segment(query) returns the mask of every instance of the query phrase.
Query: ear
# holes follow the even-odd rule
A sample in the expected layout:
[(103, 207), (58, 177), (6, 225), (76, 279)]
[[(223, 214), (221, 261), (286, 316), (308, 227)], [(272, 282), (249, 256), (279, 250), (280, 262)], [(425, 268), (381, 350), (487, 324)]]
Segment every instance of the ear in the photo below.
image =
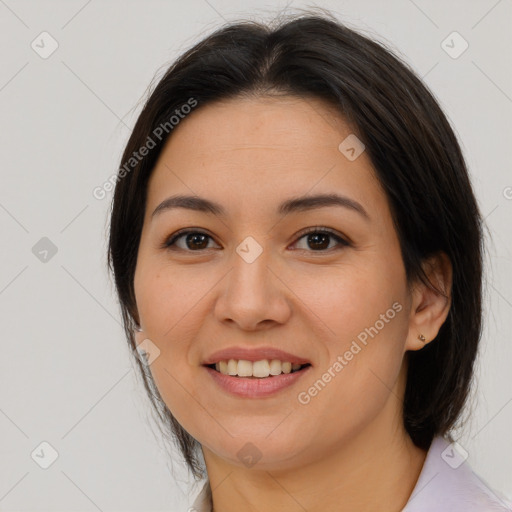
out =
[(412, 286), (412, 295), (408, 334), (404, 351), (411, 350), (419, 350), (434, 340), (448, 315), (451, 304), (452, 278), (452, 267), (449, 257), (443, 252), (438, 252), (425, 260), (422, 266), (431, 286), (418, 279)]

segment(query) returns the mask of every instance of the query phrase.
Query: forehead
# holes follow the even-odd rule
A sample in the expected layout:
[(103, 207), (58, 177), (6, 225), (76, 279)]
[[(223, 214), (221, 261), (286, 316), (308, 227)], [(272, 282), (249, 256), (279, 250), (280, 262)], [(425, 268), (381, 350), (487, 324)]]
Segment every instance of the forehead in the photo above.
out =
[(200, 107), (183, 120), (174, 129), (166, 143), (151, 176), (148, 191), (148, 205), (152, 207), (172, 193), (179, 192), (207, 196), (221, 202), (229, 199), (235, 208), (236, 197), (257, 202), (279, 201), (292, 195), (304, 195), (310, 190), (316, 193), (328, 193), (337, 190), (363, 202), (378, 202), (382, 207), (383, 193), (368, 157), (364, 151), (353, 161), (339, 147), (346, 141), (357, 141), (355, 132), (335, 109), (320, 99), (287, 97), (250, 99), (240, 98), (215, 103)]
[(187, 157), (200, 157), (236, 150), (254, 154), (258, 148), (285, 152), (307, 150), (313, 146), (320, 148), (337, 147), (339, 140), (353, 132), (338, 112), (320, 99), (287, 97), (238, 98), (216, 102), (196, 109), (174, 129), (167, 143), (164, 151), (180, 153), (181, 148), (189, 149), (192, 144), (195, 148), (195, 152)]

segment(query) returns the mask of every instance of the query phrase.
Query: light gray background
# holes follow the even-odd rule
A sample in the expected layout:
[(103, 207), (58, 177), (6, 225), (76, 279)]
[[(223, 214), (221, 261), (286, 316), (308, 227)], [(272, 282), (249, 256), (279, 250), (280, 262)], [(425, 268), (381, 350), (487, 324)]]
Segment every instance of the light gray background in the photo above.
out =
[[(115, 172), (147, 87), (157, 72), (158, 78), (177, 55), (226, 21), (242, 17), (267, 19), (282, 8), (307, 7), (306, 2), (213, 0), (161, 1), (32, 1), (0, 0), (0, 31), (2, 62), (0, 67), (1, 155), (0, 223), (2, 236), (0, 279), (0, 302), (2, 338), (0, 418), (1, 442), (0, 510), (97, 510), (110, 511), (187, 510), (187, 476), (178, 462), (168, 462), (151, 419), (142, 386), (136, 379), (121, 328), (117, 302), (105, 269), (106, 229), (110, 196), (99, 201), (91, 193)], [(462, 433), (461, 444), (468, 452), (470, 465), (496, 489), (512, 496), (511, 427), (512, 423), (511, 258), (512, 177), (510, 163), (512, 96), (511, 62), (512, 0), (435, 1), (397, 0), (384, 2), (356, 0), (309, 3), (327, 8), (351, 26), (390, 43), (407, 59), (433, 90), (458, 133), (465, 152), (479, 200), (494, 240), (489, 249), (485, 328), (474, 396), (474, 416)], [(48, 469), (42, 469), (30, 456), (43, 440), (51, 444), (60, 455)], [(455, 60), (444, 51), (440, 43), (455, 30), (470, 44), (467, 50)], [(60, 46), (45, 60), (30, 46), (46, 30)], [(31, 250), (42, 237), (48, 237), (59, 251), (42, 262)]]

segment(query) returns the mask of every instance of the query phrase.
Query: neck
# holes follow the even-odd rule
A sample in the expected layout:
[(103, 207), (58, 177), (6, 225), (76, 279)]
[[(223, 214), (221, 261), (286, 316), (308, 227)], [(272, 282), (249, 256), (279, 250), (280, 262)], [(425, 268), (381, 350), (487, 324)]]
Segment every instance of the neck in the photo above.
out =
[(356, 435), (306, 464), (298, 464), (291, 469), (275, 471), (256, 470), (234, 466), (217, 457), (209, 450), (203, 449), (213, 497), (214, 512), (249, 511), (300, 511), (317, 512), (329, 510), (340, 512), (371, 510), (375, 512), (398, 512), (405, 506), (413, 490), (424, 463), (427, 452), (415, 446), (403, 427), (401, 404), (394, 392), (399, 392), (398, 387), (389, 396), (388, 401), (374, 421)]

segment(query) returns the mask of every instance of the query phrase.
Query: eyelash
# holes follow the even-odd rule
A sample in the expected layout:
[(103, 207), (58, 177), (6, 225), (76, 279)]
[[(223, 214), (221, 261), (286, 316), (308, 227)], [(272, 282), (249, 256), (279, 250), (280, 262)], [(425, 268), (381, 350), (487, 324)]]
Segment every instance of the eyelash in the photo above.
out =
[[(301, 250), (306, 250), (307, 252), (320, 253), (324, 253), (344, 247), (349, 247), (351, 243), (334, 231), (328, 228), (317, 226), (315, 227), (309, 228), (301, 233), (298, 237), (295, 243), (306, 236), (313, 233), (318, 234), (325, 234), (330, 236), (338, 243), (338, 247), (327, 249), (316, 250), (298, 249)], [(162, 245), (162, 249), (175, 250), (180, 250), (185, 252), (194, 253), (194, 252), (199, 253), (209, 249), (188, 250), (190, 249), (172, 249), (178, 239), (189, 234), (197, 234), (204, 235), (212, 239), (214, 239), (209, 234), (201, 230), (189, 229), (184, 230), (181, 230), (175, 233), (165, 240)]]

